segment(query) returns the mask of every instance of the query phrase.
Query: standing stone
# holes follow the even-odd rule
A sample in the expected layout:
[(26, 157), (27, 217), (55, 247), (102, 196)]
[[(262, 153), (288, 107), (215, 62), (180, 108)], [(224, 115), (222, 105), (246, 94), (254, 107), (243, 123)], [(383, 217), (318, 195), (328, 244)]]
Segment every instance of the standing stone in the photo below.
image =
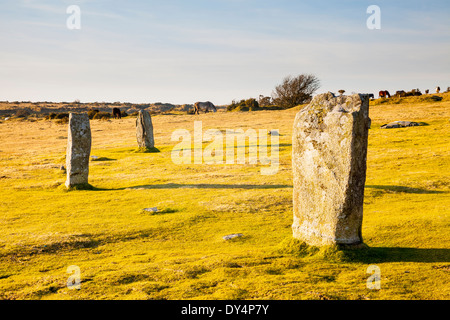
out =
[(292, 229), (294, 237), (314, 246), (338, 244), (351, 245), (362, 244), (362, 225), (364, 190), (366, 174), (366, 163), (369, 120), (369, 95), (356, 94), (349, 96), (342, 96), (336, 97), (331, 93), (326, 93), (314, 97), (310, 104), (297, 113), (294, 123), (292, 163), (293, 169), (293, 204), (294, 212)]
[(66, 161), (66, 167), (67, 177), (65, 185), (69, 188), (79, 185), (88, 185), (89, 159), (91, 148), (91, 134), (89, 118), (87, 113), (70, 113), (69, 119), (68, 138)]
[(153, 129), (151, 117), (148, 111), (144, 110), (140, 110), (136, 122), (136, 134), (138, 146), (141, 149), (154, 149), (154, 142)]

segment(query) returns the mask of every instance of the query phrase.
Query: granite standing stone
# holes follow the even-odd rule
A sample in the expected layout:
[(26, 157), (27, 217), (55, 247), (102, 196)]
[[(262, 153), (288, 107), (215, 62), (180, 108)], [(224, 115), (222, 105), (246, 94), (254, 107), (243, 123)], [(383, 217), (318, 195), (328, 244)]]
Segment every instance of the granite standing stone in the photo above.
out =
[(137, 139), (138, 147), (144, 149), (150, 149), (154, 148), (154, 142), (153, 129), (151, 117), (148, 111), (144, 110), (140, 110), (136, 122), (136, 135)]
[(364, 190), (366, 174), (366, 163), (369, 122), (369, 95), (356, 94), (349, 96), (342, 96), (336, 97), (331, 93), (326, 93), (314, 97), (310, 104), (297, 113), (294, 124), (293, 133), (293, 151), (292, 155), (293, 177), (293, 207), (294, 211), (292, 228), (294, 237), (314, 246), (329, 245), (335, 244), (354, 245), (362, 244), (362, 225)]
[(69, 119), (67, 151), (66, 158), (66, 166), (67, 178), (65, 184), (67, 188), (73, 187), (79, 185), (83, 185), (88, 184), (89, 164), (89, 160), (91, 149), (91, 134), (89, 118), (87, 113), (70, 113)]

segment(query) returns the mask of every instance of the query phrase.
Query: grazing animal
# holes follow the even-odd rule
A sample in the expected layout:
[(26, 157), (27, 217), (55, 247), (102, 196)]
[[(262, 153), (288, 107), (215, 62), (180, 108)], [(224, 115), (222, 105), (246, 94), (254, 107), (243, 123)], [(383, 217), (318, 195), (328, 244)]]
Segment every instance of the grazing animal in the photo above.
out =
[(426, 89), (425, 92), (425, 94), (428, 94), (429, 93), (429, 89)]
[(406, 96), (406, 92), (403, 90), (399, 90), (398, 92), (397, 90), (395, 96), (398, 97), (404, 97)]
[(213, 103), (212, 103), (208, 101), (206, 102), (196, 102), (194, 105), (194, 114), (199, 114), (202, 109), (204, 113), (210, 112), (209, 111), (211, 108), (213, 112), (217, 112), (217, 110)]
[(439, 93), (440, 91), (440, 87), (438, 87), (440, 86), (436, 87), (436, 93)]
[(391, 97), (389, 92), (386, 90), (382, 91), (379, 91), (379, 97), (383, 98), (387, 97), (389, 98)]
[(369, 94), (369, 99), (374, 99), (374, 94)]
[(119, 108), (113, 108), (113, 111), (112, 111), (114, 119), (119, 118), (117, 119), (121, 119), (121, 112)]

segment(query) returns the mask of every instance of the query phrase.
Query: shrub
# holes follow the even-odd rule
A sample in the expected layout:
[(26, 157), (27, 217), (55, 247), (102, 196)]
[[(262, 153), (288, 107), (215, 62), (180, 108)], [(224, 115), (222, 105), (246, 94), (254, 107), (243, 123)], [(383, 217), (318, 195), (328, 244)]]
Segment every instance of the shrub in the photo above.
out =
[(52, 113), (54, 112), (47, 114), (44, 118), (45, 120), (60, 119), (69, 118), (69, 114), (67, 113)]
[(232, 110), (233, 111), (248, 111), (251, 109), (247, 106), (243, 105), (239, 105)]
[(18, 110), (15, 114), (16, 117), (21, 118), (25, 118), (29, 116), (30, 116), (30, 111), (26, 109), (22, 109)]
[(281, 107), (276, 105), (267, 105), (269, 106), (265, 106), (260, 109), (262, 110), (283, 110), (285, 109)]
[(69, 123), (69, 117), (63, 117), (65, 118), (60, 118), (55, 121), (56, 124), (65, 124)]
[(107, 112), (97, 112), (93, 117), (93, 119), (109, 119), (111, 118), (111, 114)]
[(67, 119), (69, 118), (69, 114), (67, 113), (60, 113), (56, 115), (55, 118), (56, 119), (63, 119), (67, 118)]
[(90, 119), (92, 120), (97, 113), (99, 113), (99, 110), (89, 110), (88, 113), (89, 120)]
[(260, 95), (258, 101), (260, 107), (266, 107), (272, 105), (272, 99), (271, 97), (267, 97), (262, 95)]
[(51, 113), (47, 115), (43, 118), (47, 120), (55, 119), (55, 118), (57, 114), (55, 113)]
[(443, 97), (435, 95), (423, 95), (425, 96), (420, 96), (415, 99), (416, 101), (421, 102), (438, 102), (443, 100)]
[(257, 100), (252, 98), (246, 100), (242, 100), (238, 103), (237, 104), (234, 100), (230, 105), (227, 106), (227, 111), (253, 111), (260, 110), (259, 104)]
[(273, 101), (276, 105), (280, 106), (285, 109), (292, 108), (305, 103), (311, 99), (314, 92), (320, 87), (320, 83), (319, 79), (315, 76), (311, 74), (302, 74), (296, 77), (288, 76), (284, 78), (281, 84), (276, 87), (272, 95)]

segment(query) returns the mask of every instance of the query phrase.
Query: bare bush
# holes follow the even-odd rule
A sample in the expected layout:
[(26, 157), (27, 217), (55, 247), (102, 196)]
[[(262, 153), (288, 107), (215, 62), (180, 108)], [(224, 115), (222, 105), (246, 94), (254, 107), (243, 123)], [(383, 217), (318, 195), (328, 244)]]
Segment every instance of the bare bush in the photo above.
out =
[(277, 86), (272, 94), (273, 102), (277, 105), (285, 109), (294, 107), (301, 104), (308, 102), (312, 97), (313, 93), (320, 87), (320, 83), (319, 79), (315, 76), (311, 74), (302, 74), (296, 77), (288, 76), (284, 78), (281, 84)]

